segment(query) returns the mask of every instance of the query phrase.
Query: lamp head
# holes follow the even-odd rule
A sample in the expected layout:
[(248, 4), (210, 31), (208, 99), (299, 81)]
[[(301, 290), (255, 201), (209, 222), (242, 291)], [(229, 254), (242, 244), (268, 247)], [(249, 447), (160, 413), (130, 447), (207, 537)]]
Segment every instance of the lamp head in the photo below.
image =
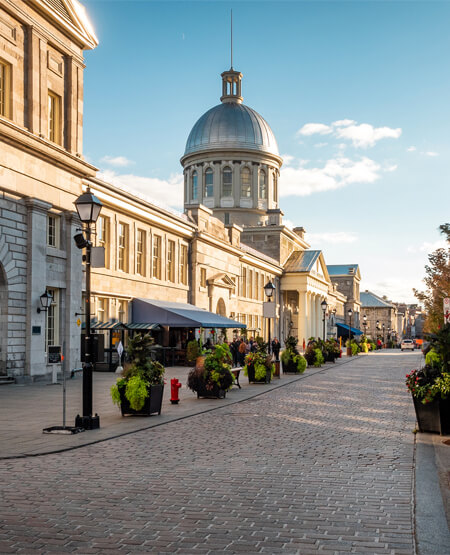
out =
[(264, 286), (264, 289), (266, 296), (270, 299), (272, 296), (275, 289), (276, 289), (274, 284), (270, 281)]
[(53, 299), (53, 297), (51, 293), (46, 290), (40, 297), (40, 299), (41, 307), (37, 307), (37, 312), (40, 313), (41, 311), (46, 312), (48, 311), (49, 306), (50, 306)]
[(324, 313), (326, 311), (328, 306), (326, 300), (323, 300), (321, 304), (321, 307)]
[(102, 204), (100, 200), (88, 189), (87, 192), (82, 194), (74, 203), (81, 221), (87, 224), (95, 223), (97, 220), (101, 210)]

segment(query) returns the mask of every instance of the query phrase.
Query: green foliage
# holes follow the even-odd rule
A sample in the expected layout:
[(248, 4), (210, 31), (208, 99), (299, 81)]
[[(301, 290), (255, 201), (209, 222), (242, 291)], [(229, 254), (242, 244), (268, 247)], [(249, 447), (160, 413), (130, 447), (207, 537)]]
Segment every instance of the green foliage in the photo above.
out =
[(427, 366), (430, 366), (434, 368), (438, 368), (442, 365), (443, 361), (443, 360), (442, 356), (438, 353), (436, 352), (434, 348), (431, 348), (428, 352), (425, 357), (425, 362)]
[(450, 372), (444, 372), (437, 378), (436, 378), (435, 382), (432, 387), (432, 392), (433, 390), (434, 395), (438, 395), (444, 399), (448, 398), (450, 394)]
[(287, 349), (285, 349), (281, 354), (281, 360), (284, 365), (286, 365), (288, 364), (290, 359), (291, 359), (291, 351), (290, 351)]
[(272, 376), (274, 372), (275, 367), (271, 360), (271, 356), (261, 351), (257, 351), (249, 354), (245, 357), (244, 375), (247, 376), (249, 375), (249, 368), (253, 368), (255, 375), (255, 380), (260, 381), (265, 380), (266, 376), (266, 371), (270, 370)]
[(307, 365), (307, 362), (305, 358), (300, 354), (293, 356), (293, 361), (296, 366), (299, 373), (303, 373), (306, 369)]
[(357, 342), (353, 341), (351, 342), (352, 356), (356, 356), (359, 352), (359, 347)]
[(204, 388), (212, 392), (216, 388), (223, 390), (227, 390), (231, 388), (234, 382), (234, 377), (230, 370), (232, 358), (228, 345), (226, 343), (222, 344), (216, 344), (211, 352), (205, 356), (202, 366), (194, 368), (188, 375), (188, 380), (187, 384), (190, 389), (197, 392)]
[(196, 340), (192, 340), (188, 342), (187, 349), (187, 359), (189, 363), (194, 363), (197, 358), (201, 355), (201, 348), (198, 341)]
[(136, 375), (128, 379), (125, 391), (125, 396), (128, 400), (132, 409), (136, 410), (140, 410), (143, 406), (147, 397), (148, 397), (148, 392), (147, 388), (148, 384), (142, 377)]
[(266, 353), (268, 352), (268, 342), (265, 342), (263, 338), (259, 336), (258, 335), (255, 339), (255, 340), (257, 344), (257, 350), (261, 352)]
[(297, 343), (298, 345), (298, 340), (297, 338), (293, 336), (289, 336), (285, 341), (285, 346), (287, 350), (291, 351), (296, 354), (298, 354)]
[(321, 349), (317, 348), (315, 349), (314, 350), (315, 354), (314, 367), (320, 367), (324, 362), (324, 357), (323, 357)]

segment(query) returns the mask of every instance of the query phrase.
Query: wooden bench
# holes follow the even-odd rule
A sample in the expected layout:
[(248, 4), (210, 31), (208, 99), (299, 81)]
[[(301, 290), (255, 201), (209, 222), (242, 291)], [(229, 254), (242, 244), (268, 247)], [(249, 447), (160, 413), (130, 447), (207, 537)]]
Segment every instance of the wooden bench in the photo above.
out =
[(239, 383), (239, 379), (241, 368), (233, 368), (232, 370), (231, 368), (231, 373), (232, 373), (235, 379), (234, 385), (237, 385), (240, 390), (241, 388), (241, 387)]

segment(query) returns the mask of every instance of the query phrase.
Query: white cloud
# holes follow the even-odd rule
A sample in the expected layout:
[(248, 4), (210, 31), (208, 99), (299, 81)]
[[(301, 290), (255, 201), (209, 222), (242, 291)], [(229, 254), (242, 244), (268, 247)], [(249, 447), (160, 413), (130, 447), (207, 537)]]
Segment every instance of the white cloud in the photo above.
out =
[(394, 302), (418, 303), (417, 299), (414, 296), (412, 289), (417, 287), (420, 284), (415, 280), (403, 277), (401, 278), (392, 278), (381, 281), (365, 281), (361, 286), (361, 291), (367, 289), (372, 292), (381, 297), (385, 296)]
[(376, 128), (369, 124), (364, 123), (359, 125), (353, 124), (344, 128), (340, 128), (336, 131), (337, 137), (351, 140), (354, 146), (358, 148), (365, 148), (373, 146), (380, 140), (387, 138), (399, 138), (402, 132), (401, 128), (394, 129), (387, 127), (382, 127)]
[(353, 183), (359, 183), (363, 184), (372, 183), (380, 177), (381, 166), (374, 161), (366, 157), (356, 161), (342, 157), (328, 160), (323, 168), (305, 168), (303, 164), (299, 164), (295, 167), (290, 166), (281, 170), (280, 191), (280, 196), (287, 196), (291, 195), (300, 196), (306, 196), (315, 193), (338, 189)]
[(423, 153), (428, 156), (433, 157), (439, 156), (439, 153), (431, 151), (426, 151), (428, 152)]
[(139, 196), (152, 203), (160, 206), (166, 209), (170, 207), (182, 209), (183, 205), (183, 174), (172, 174), (167, 181), (157, 178), (146, 177), (130, 174), (118, 175), (112, 170), (107, 170), (98, 173), (99, 179), (103, 180), (135, 195)]
[(338, 120), (332, 123), (333, 126), (338, 127), (343, 127), (351, 125), (357, 123), (353, 120), (349, 119), (344, 119), (342, 120)]
[(114, 157), (110, 156), (105, 156), (99, 161), (106, 164), (111, 165), (115, 167), (125, 167), (130, 165), (134, 163), (132, 160), (130, 160), (123, 156), (118, 156)]
[(355, 243), (358, 239), (358, 235), (354, 232), (337, 231), (337, 232), (310, 233), (306, 234), (306, 241), (312, 245), (317, 244), (344, 244)]
[(301, 135), (308, 136), (316, 134), (324, 135), (329, 134), (333, 131), (331, 127), (327, 125), (319, 123), (306, 123), (297, 133), (297, 135)]
[(398, 167), (398, 165), (394, 164), (387, 166), (382, 169), (386, 172), (391, 172), (395, 171)]
[(434, 242), (424, 242), (418, 245), (412, 245), (408, 246), (407, 251), (409, 253), (430, 253), (440, 248), (444, 248), (444, 249), (448, 248), (448, 244), (445, 240), (441, 239)]
[(297, 135), (306, 136), (317, 135), (326, 135), (333, 134), (334, 137), (351, 141), (354, 147), (359, 148), (366, 148), (374, 146), (378, 141), (388, 138), (398, 139), (402, 132), (402, 128), (391, 128), (386, 126), (380, 127), (375, 127), (370, 124), (366, 123), (359, 124), (355, 121), (350, 119), (337, 120), (330, 125), (320, 123), (306, 123), (297, 133)]
[(324, 147), (328, 145), (328, 143), (324, 142), (320, 143), (318, 143), (314, 145), (314, 147), (319, 148), (320, 148)]
[(290, 165), (290, 163), (294, 160), (294, 156), (287, 154), (285, 154), (281, 156), (283, 160), (283, 164), (286, 166)]
[(407, 148), (408, 153), (409, 152), (412, 152), (417, 150), (415, 146), (411, 146)]

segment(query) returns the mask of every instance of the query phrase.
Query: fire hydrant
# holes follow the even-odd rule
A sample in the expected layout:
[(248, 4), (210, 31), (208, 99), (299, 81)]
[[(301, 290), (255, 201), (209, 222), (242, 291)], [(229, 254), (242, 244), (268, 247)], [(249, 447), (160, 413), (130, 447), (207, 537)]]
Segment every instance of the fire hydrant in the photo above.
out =
[(170, 400), (172, 404), (178, 404), (179, 400), (179, 389), (182, 385), (177, 378), (173, 378), (172, 380), (171, 378), (171, 398)]

